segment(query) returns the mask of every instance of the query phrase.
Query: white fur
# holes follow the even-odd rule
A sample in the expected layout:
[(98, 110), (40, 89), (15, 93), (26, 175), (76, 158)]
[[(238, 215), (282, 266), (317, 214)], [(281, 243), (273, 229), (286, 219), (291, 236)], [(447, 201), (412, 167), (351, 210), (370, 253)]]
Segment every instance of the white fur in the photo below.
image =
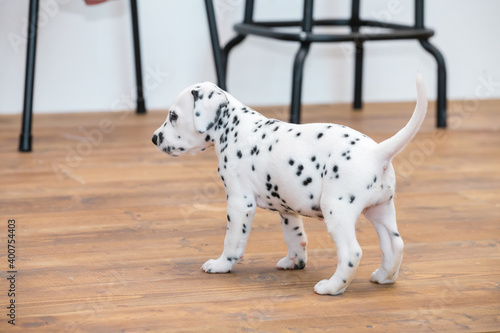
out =
[(222, 255), (217, 259), (207, 261), (201, 268), (208, 273), (227, 273), (242, 258), (251, 228), (256, 206), (280, 212), (284, 236), (288, 249), (287, 255), (276, 264), (279, 269), (302, 269), (307, 261), (307, 238), (300, 215), (324, 219), (328, 230), (337, 247), (338, 263), (336, 271), (330, 279), (321, 281), (313, 288), (318, 294), (340, 295), (352, 280), (361, 259), (362, 252), (355, 235), (355, 223), (362, 212), (372, 222), (378, 234), (383, 258), (381, 267), (372, 274), (371, 281), (382, 284), (395, 283), (403, 255), (403, 242), (397, 230), (394, 202), (395, 186), (395, 174), (391, 162), (392, 158), (403, 149), (418, 131), (425, 116), (427, 101), (422, 78), (417, 74), (417, 104), (413, 115), (408, 124), (394, 136), (379, 144), (361, 133), (345, 126), (322, 123), (299, 125), (268, 119), (239, 102), (232, 96), (211, 83), (206, 82), (188, 87), (179, 94), (170, 110), (167, 120), (154, 134), (153, 140), (158, 147), (172, 156), (177, 156), (186, 152), (196, 152), (214, 145), (219, 162), (219, 173), (227, 192), (227, 231)]

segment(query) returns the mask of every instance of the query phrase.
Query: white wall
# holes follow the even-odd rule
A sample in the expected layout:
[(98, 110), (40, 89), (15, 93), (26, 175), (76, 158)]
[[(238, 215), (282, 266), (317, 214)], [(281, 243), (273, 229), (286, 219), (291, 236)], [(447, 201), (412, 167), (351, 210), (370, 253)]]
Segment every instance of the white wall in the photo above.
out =
[[(68, 112), (130, 109), (134, 86), (133, 61), (129, 0), (114, 0), (98, 6), (85, 6), (83, 0), (41, 0), (41, 7), (36, 69), (35, 112)], [(139, 0), (140, 22), (144, 74), (146, 79), (146, 100), (149, 109), (166, 109), (178, 91), (190, 84), (204, 80), (216, 81), (203, 0)], [(494, 82), (480, 91), (481, 97), (500, 98), (500, 1), (496, 0), (427, 0), (426, 5), (426, 25), (437, 30), (432, 42), (445, 54), (448, 70), (448, 91), (450, 99), (474, 98), (478, 87), (485, 80)], [(266, 105), (289, 104), (293, 57), (298, 44), (250, 37), (233, 51), (229, 66), (228, 86), (231, 93), (248, 105)], [(364, 101), (397, 101), (414, 99), (414, 77), (417, 70), (423, 73), (431, 100), (435, 98), (436, 83), (435, 60), (415, 40), (366, 43)], [(23, 97), (28, 0), (0, 0), (0, 114), (21, 113)], [(348, 102), (352, 100), (353, 80), (352, 44), (313, 45), (306, 64), (303, 97), (304, 103), (327, 103)], [(413, 0), (371, 0), (362, 2), (362, 16), (400, 23), (413, 23)], [(300, 16), (302, 0), (257, 0), (255, 18), (260, 19), (292, 19)], [(232, 24), (242, 18), (243, 0), (216, 0), (221, 38), (225, 42), (232, 36)], [(350, 8), (347, 0), (316, 0), (315, 17), (347, 17)]]

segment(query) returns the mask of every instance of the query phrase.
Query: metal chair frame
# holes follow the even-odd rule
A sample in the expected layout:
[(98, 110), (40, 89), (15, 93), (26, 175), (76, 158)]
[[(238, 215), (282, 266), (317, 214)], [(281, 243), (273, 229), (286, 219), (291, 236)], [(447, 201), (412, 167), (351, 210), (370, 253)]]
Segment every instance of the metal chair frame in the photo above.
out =
[[(446, 127), (447, 113), (446, 88), (447, 82), (445, 61), (443, 56), (439, 50), (428, 41), (434, 35), (434, 31), (424, 27), (424, 0), (415, 0), (415, 20), (414, 25), (408, 25), (388, 23), (372, 20), (365, 20), (360, 18), (360, 0), (352, 0), (351, 19), (337, 19), (317, 20), (313, 19), (313, 10), (314, 0), (304, 0), (303, 7), (303, 17), (301, 21), (255, 21), (253, 17), (255, 0), (246, 0), (243, 22), (233, 25), (237, 35), (224, 46), (220, 45), (216, 19), (212, 0), (205, 0), (206, 9), (218, 84), (222, 89), (227, 90), (226, 79), (228, 58), (231, 50), (240, 43), (249, 35), (253, 35), (287, 41), (299, 42), (300, 46), (295, 56), (293, 71), (290, 122), (295, 123), (300, 123), (302, 86), (304, 64), (312, 43), (345, 42), (355, 42), (355, 63), (354, 98), (353, 107), (356, 111), (362, 108), (362, 90), (364, 43), (370, 41), (415, 39), (419, 41), (423, 48), (431, 54), (437, 61), (437, 101), (436, 126), (442, 128)], [(313, 26), (347, 26), (351, 28), (351, 33), (343, 34), (321, 34), (313, 32)], [(386, 32), (363, 33), (359, 29), (363, 27), (372, 27), (385, 28)], [(291, 27), (296, 26), (302, 27), (299, 33), (282, 31), (275, 28)]]
[[(24, 152), (28, 152), (32, 151), (32, 131), (33, 109), (33, 101), (35, 77), (36, 48), (37, 40), (39, 0), (30, 0), (28, 23), (28, 39), (27, 48), (25, 80), (24, 101), (21, 130), (19, 145), (19, 151)], [(137, 0), (130, 0), (133, 33), (134, 49), (137, 101), (137, 106), (136, 110), (137, 114), (145, 114), (146, 110), (143, 92), (142, 72), (140, 48)]]

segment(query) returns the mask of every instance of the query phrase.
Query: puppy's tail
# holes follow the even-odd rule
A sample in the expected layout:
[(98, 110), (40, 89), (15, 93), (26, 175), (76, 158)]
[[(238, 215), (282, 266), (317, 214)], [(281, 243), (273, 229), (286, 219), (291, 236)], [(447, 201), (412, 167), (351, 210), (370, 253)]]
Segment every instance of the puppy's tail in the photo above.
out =
[(427, 98), (423, 79), (419, 72), (417, 74), (416, 80), (417, 92), (417, 100), (415, 109), (413, 114), (407, 125), (392, 137), (380, 143), (377, 148), (380, 157), (390, 162), (397, 154), (401, 152), (416, 134), (424, 120), (427, 110)]

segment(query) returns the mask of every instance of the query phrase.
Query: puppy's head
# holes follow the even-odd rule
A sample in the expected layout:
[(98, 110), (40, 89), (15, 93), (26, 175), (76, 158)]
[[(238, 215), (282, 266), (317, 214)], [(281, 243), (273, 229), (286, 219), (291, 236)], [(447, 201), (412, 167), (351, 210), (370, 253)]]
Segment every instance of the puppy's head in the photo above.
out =
[(227, 97), (221, 89), (214, 84), (209, 82), (204, 82), (189, 87), (185, 89), (176, 97), (174, 102), (163, 125), (158, 128), (154, 133), (152, 140), (156, 146), (166, 153), (172, 156), (177, 156), (187, 152), (195, 153), (213, 144), (208, 133), (215, 125), (224, 111), (227, 107), (228, 103)]

